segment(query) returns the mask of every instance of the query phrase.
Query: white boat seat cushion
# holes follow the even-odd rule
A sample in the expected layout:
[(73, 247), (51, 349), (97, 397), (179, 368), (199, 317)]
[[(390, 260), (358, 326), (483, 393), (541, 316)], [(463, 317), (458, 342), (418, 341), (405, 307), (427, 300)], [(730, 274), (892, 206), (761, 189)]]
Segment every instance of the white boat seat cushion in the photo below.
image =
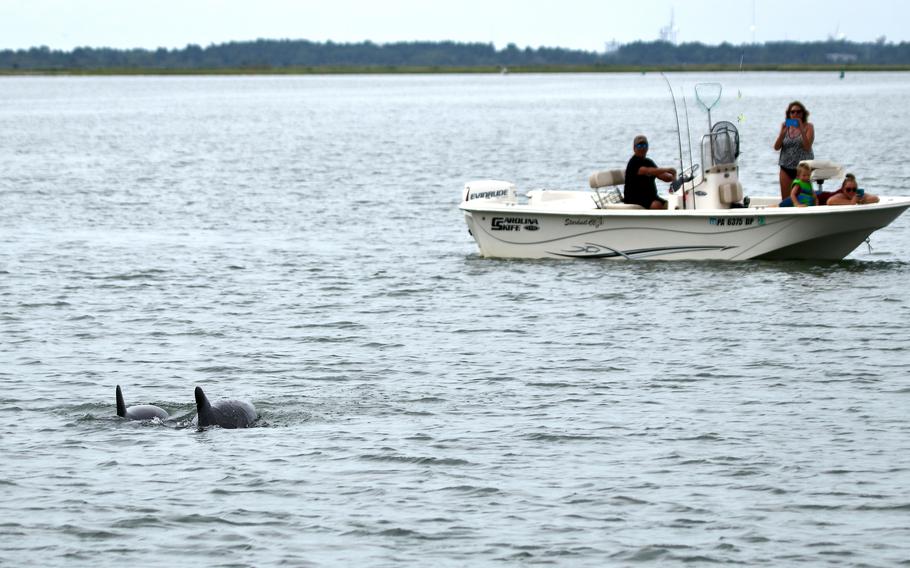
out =
[(799, 165), (807, 165), (811, 170), (810, 180), (814, 181), (832, 179), (839, 179), (844, 177), (845, 171), (842, 165), (826, 160), (802, 160)]
[(624, 182), (624, 170), (607, 170), (598, 172), (592, 173), (589, 179), (590, 187), (594, 189), (610, 186), (622, 185)]
[(719, 187), (719, 198), (721, 203), (729, 205), (730, 204), (740, 202), (743, 198), (743, 189), (741, 183), (737, 181), (721, 184)]

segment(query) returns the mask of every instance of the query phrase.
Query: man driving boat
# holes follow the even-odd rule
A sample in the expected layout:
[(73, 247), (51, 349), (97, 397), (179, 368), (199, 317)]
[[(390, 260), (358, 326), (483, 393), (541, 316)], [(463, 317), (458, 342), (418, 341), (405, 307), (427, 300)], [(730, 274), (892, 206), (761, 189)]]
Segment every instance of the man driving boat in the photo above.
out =
[(653, 161), (646, 157), (649, 147), (647, 138), (643, 135), (637, 135), (633, 141), (633, 155), (628, 162), (625, 174), (625, 183), (623, 195), (623, 202), (629, 204), (636, 204), (646, 209), (667, 209), (667, 201), (658, 196), (656, 187), (655, 178), (668, 182), (674, 181), (677, 173), (674, 168), (661, 168)]

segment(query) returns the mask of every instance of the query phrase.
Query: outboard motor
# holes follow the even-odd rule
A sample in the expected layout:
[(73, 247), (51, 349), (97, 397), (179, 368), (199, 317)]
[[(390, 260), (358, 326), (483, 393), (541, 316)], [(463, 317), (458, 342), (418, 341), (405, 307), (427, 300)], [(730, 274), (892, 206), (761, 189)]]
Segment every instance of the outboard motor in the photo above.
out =
[(488, 200), (499, 203), (512, 204), (517, 204), (517, 192), (516, 187), (512, 182), (497, 180), (476, 180), (465, 183), (464, 190), (462, 196), (464, 202), (480, 199)]

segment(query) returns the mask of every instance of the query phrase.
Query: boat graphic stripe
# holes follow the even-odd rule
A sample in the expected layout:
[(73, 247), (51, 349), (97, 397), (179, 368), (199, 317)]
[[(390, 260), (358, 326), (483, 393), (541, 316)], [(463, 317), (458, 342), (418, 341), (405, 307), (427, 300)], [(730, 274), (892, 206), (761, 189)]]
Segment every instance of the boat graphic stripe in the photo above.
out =
[(555, 252), (547, 251), (552, 255), (569, 258), (590, 258), (594, 259), (622, 257), (629, 259), (643, 258), (660, 255), (704, 251), (722, 251), (737, 248), (732, 246), (687, 246), (665, 247), (655, 247), (623, 251), (600, 245), (589, 243), (584, 247), (575, 247), (579, 250)]

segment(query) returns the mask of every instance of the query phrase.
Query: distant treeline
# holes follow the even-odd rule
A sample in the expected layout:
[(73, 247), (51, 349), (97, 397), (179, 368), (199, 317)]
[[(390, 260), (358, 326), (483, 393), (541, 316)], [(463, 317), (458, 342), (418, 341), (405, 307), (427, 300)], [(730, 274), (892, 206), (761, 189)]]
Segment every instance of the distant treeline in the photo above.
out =
[(546, 47), (521, 49), (513, 44), (498, 50), (490, 43), (422, 42), (404, 42), (381, 44), (370, 42), (353, 43), (315, 42), (304, 40), (261, 40), (218, 44), (205, 47), (191, 45), (178, 49), (120, 49), (83, 47), (68, 51), (53, 50), (43, 46), (24, 50), (0, 50), (0, 72), (123, 70), (181, 71), (230, 69), (277, 70), (330, 68), (335, 70), (381, 68), (461, 69), (514, 67), (519, 68), (600, 67), (604, 68), (706, 66), (744, 66), (748, 67), (848, 65), (853, 66), (910, 66), (910, 43), (858, 43), (843, 41), (810, 42), (774, 42), (744, 45), (687, 43), (677, 45), (660, 41), (624, 44), (607, 53)]

